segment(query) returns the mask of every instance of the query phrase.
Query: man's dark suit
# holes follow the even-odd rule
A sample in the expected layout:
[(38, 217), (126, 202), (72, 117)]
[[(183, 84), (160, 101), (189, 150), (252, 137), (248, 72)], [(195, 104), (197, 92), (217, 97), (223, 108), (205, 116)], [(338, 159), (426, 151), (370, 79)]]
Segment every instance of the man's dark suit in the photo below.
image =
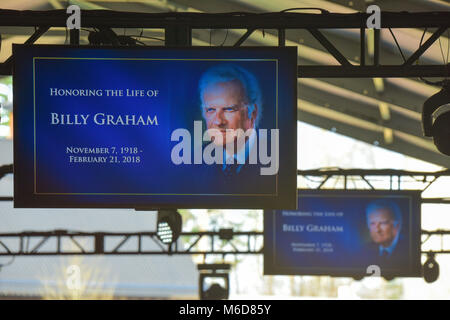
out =
[(275, 193), (276, 181), (276, 175), (261, 175), (260, 170), (262, 166), (259, 164), (250, 164), (246, 163), (241, 165), (238, 164), (228, 165), (224, 168), (222, 164), (202, 165), (202, 182), (209, 186), (212, 193), (241, 194), (246, 194)]
[(380, 250), (378, 245), (372, 242), (367, 244), (363, 249), (362, 254), (365, 264), (370, 265), (377, 265), (381, 268), (383, 273), (383, 267), (388, 268), (401, 268), (402, 266), (407, 267), (409, 263), (409, 249), (408, 242), (401, 237), (400, 237), (392, 253), (388, 256), (380, 255)]
[[(250, 151), (246, 144), (246, 150), (247, 158), (244, 164), (238, 164), (236, 158), (233, 164), (216, 164), (208, 165), (204, 164), (201, 166), (203, 181), (210, 186), (210, 192), (214, 193), (233, 194), (276, 194), (277, 175), (261, 175), (261, 168), (269, 167), (270, 164), (262, 166), (259, 162), (259, 154), (257, 164), (249, 164), (249, 157)], [(259, 152), (258, 147), (263, 143), (267, 143), (267, 150), (271, 151), (271, 142), (269, 138), (259, 142), (260, 137), (256, 131), (256, 139), (253, 146), (254, 150)]]

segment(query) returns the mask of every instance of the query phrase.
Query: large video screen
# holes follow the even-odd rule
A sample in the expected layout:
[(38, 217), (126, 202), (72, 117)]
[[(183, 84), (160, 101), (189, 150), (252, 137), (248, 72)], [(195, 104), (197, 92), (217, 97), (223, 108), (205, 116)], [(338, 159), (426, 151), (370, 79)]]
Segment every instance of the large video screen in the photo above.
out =
[(317, 275), (346, 276), (358, 278), (374, 275), (388, 277), (421, 277), (420, 250), (420, 191), (354, 191), (298, 190), (298, 209), (294, 211), (284, 210), (266, 210), (264, 217), (264, 273), (276, 275)]
[(155, 47), (80, 47), (45, 45), (14, 45), (14, 203), (15, 207), (119, 207), (144, 209), (173, 208), (259, 208), (296, 209), (297, 53), (294, 47), (235, 48), (211, 47), (173, 48)]

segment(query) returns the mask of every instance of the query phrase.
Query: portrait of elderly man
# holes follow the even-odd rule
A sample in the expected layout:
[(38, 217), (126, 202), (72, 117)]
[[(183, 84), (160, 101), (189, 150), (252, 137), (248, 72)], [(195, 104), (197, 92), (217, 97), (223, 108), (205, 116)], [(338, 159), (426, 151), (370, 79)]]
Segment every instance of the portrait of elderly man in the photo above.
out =
[(408, 256), (407, 245), (401, 236), (402, 222), (402, 214), (400, 208), (394, 201), (386, 199), (382, 199), (371, 202), (366, 208), (366, 220), (369, 231), (371, 242), (365, 248), (370, 263), (380, 264), (382, 266), (393, 265), (404, 262), (408, 262), (404, 258)]
[(262, 111), (262, 102), (261, 91), (256, 77), (244, 68), (234, 64), (219, 64), (205, 71), (201, 77), (199, 84), (199, 89), (203, 119), (208, 130), (216, 130), (217, 134), (211, 137), (213, 143), (217, 146), (223, 148), (222, 171), (228, 175), (235, 175), (247, 170), (249, 166), (255, 165), (255, 163), (250, 164), (249, 156), (257, 145), (257, 130)]

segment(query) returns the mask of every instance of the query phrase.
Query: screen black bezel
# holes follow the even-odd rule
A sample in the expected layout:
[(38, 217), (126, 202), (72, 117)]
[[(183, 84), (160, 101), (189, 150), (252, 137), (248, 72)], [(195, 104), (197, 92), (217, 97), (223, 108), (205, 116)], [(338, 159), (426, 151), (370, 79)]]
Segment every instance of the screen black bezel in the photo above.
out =
[(202, 47), (198, 46), (192, 47), (139, 46), (134, 47), (114, 46), (41, 45), (13, 44), (14, 62), (13, 66), (14, 124), (14, 208), (135, 208), (143, 210), (185, 208), (224, 209), (275, 209), (279, 208), (292, 209), (296, 208), (296, 175), (297, 153), (286, 152), (285, 169), (290, 174), (284, 174), (284, 179), (289, 178), (285, 183), (290, 186), (275, 196), (261, 198), (257, 196), (244, 196), (238, 197), (234, 196), (215, 196), (214, 203), (205, 204), (201, 196), (181, 196), (177, 204), (164, 202), (165, 197), (179, 197), (177, 196), (163, 196), (156, 200), (154, 195), (152, 201), (145, 203), (133, 201), (132, 196), (128, 203), (113, 203), (114, 195), (104, 197), (112, 200), (100, 203), (96, 202), (83, 203), (79, 201), (84, 197), (75, 195), (65, 196), (43, 195), (29, 194), (30, 179), (22, 171), (23, 164), (27, 160), (20, 160), (20, 154), (18, 147), (21, 143), (18, 133), (20, 122), (20, 96), (23, 79), (18, 78), (16, 71), (17, 66), (21, 61), (17, 58), (22, 50), (36, 49), (40, 47), (44, 48), (71, 49), (130, 50), (179, 50), (181, 54), (183, 50), (219, 50), (223, 51), (256, 50), (260, 51), (277, 49), (286, 53), (291, 60), (283, 63), (292, 64), (292, 71), (286, 81), (290, 81), (294, 91), (291, 107), (291, 112), (295, 116), (291, 125), (295, 130), (289, 137), (284, 149), (289, 151), (297, 149), (297, 47)]

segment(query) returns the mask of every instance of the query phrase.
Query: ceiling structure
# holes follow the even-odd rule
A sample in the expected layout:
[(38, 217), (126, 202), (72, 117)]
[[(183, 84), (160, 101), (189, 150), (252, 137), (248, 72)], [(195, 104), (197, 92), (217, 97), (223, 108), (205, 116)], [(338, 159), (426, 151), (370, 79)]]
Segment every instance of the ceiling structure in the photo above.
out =
[[(426, 161), (450, 168), (450, 158), (440, 154), (430, 139), (423, 137), (421, 126), (421, 113), (423, 102), (440, 89), (424, 83), (418, 79), (395, 78), (381, 79), (359, 78), (348, 79), (342, 78), (326, 78), (314, 79), (298, 78), (298, 120), (372, 144)], [(151, 13), (172, 11), (216, 13), (223, 12), (276, 12), (291, 8), (303, 8), (312, 7), (325, 9), (334, 13), (352, 13), (365, 10), (368, 5), (377, 4), (384, 11), (450, 11), (450, 2), (440, 0), (405, 0), (399, 1), (381, 0), (377, 1), (351, 0), (196, 0), (98, 0), (94, 1), (76, 0), (1, 0), (0, 9), (31, 10), (46, 10), (63, 9), (72, 4), (79, 5), (82, 10), (108, 10)], [(299, 63), (303, 65), (340, 65), (307, 30), (286, 30), (286, 46), (298, 46)], [(320, 30), (352, 64), (358, 64), (360, 60), (360, 29), (324, 29)], [(226, 29), (216, 30), (194, 29), (192, 33), (192, 44), (206, 46), (233, 46), (247, 30)], [(11, 43), (24, 43), (34, 31), (32, 27), (0, 27), (0, 33), (3, 39), (0, 54), (0, 62), (5, 61), (11, 54)], [(389, 30), (381, 29), (380, 63), (384, 65), (403, 63), (402, 57)], [(449, 29), (420, 58), (420, 64), (443, 64), (448, 57)], [(416, 51), (419, 46), (424, 30), (414, 29), (392, 29), (405, 56), (409, 56)], [(164, 29), (113, 29), (117, 34), (138, 35), (142, 34), (141, 41), (148, 45), (164, 45)], [(241, 46), (278, 46), (277, 30), (256, 30)], [(68, 42), (65, 28), (51, 28), (36, 43), (62, 44)], [(374, 54), (373, 41), (374, 33), (367, 29), (366, 41), (366, 63), (371, 64)], [(80, 44), (87, 44), (88, 30), (81, 30)], [(429, 38), (435, 30), (431, 28), (424, 33), (423, 41)], [(302, 10), (298, 12), (316, 12), (313, 10)]]

